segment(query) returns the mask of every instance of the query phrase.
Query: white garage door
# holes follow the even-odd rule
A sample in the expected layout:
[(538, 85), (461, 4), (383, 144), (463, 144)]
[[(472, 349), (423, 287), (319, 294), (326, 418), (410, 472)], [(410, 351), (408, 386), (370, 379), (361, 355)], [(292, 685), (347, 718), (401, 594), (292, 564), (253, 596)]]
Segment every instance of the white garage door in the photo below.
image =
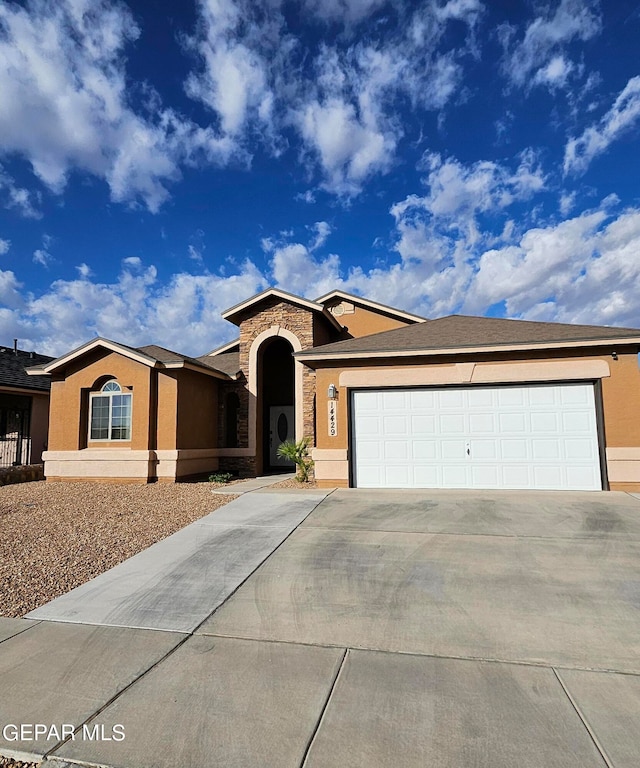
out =
[(491, 488), (597, 490), (602, 489), (593, 384), (541, 385), (431, 389), (399, 389), (353, 392), (355, 486), (360, 487)]

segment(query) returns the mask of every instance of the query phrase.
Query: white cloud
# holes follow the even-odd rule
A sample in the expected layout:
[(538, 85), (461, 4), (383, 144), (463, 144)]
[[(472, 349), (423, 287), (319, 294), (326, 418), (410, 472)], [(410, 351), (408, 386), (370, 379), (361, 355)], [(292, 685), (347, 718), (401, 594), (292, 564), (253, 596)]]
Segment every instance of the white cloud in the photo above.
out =
[(40, 265), (44, 267), (48, 267), (50, 263), (52, 258), (50, 254), (45, 250), (41, 249), (37, 249), (33, 255), (33, 262)]
[(303, 0), (303, 4), (306, 10), (325, 21), (340, 21), (348, 25), (360, 22), (382, 7), (387, 4), (388, 0)]
[(75, 267), (78, 272), (79, 276), (83, 279), (87, 279), (93, 275), (93, 272), (89, 266), (85, 263), (81, 263), (81, 264)]
[[(13, 4), (0, 5), (0, 153), (18, 153), (27, 159), (37, 177), (53, 192), (62, 193), (70, 173), (77, 170), (102, 178), (109, 186), (112, 199), (119, 202), (142, 201), (152, 211), (156, 211), (168, 197), (167, 185), (180, 177), (179, 165), (201, 156), (212, 162), (226, 162), (232, 149), (209, 129), (202, 129), (170, 110), (156, 109), (153, 117), (145, 117), (133, 111), (126, 81), (125, 50), (139, 37), (140, 31), (127, 7), (121, 3), (104, 0), (29, 0), (24, 7)], [(37, 215), (33, 202), (26, 190), (9, 189), (10, 203), (27, 215)]]
[(2, 255), (6, 254), (9, 250), (11, 245), (11, 241), (9, 240), (0, 238), (0, 255)]
[(38, 208), (42, 196), (37, 192), (32, 192), (17, 185), (14, 179), (0, 166), (0, 191), (4, 197), (4, 207), (11, 209), (17, 210), (19, 214), (26, 218), (39, 219), (42, 215)]
[(533, 79), (534, 84), (546, 85), (551, 88), (564, 88), (567, 82), (568, 77), (575, 68), (575, 65), (566, 59), (561, 54), (551, 59), (548, 64), (537, 71)]
[(437, 153), (425, 153), (421, 166), (428, 172), (424, 182), (428, 189), (426, 196), (410, 195), (403, 201), (394, 205), (391, 210), (402, 236), (398, 248), (401, 254), (410, 249), (410, 236), (417, 222), (423, 222), (423, 213), (430, 217), (432, 225), (463, 232), (471, 243), (478, 237), (476, 218), (478, 213), (503, 210), (516, 201), (526, 200), (544, 188), (545, 179), (533, 152), (529, 150), (521, 154), (519, 166), (513, 171), (493, 161), (479, 161), (466, 167), (454, 158), (444, 159)]
[(640, 75), (630, 79), (622, 91), (616, 98), (612, 106), (602, 118), (597, 126), (588, 127), (580, 137), (569, 140), (565, 148), (564, 167), (565, 173), (584, 172), (595, 157), (605, 152), (612, 143), (635, 126), (640, 118)]
[(309, 228), (315, 235), (315, 239), (309, 246), (309, 251), (313, 251), (323, 246), (332, 231), (331, 225), (325, 221), (318, 221)]
[[(293, 32), (281, 10), (280, 0), (199, 0), (201, 22), (198, 34), (187, 40), (187, 47), (198, 56), (198, 66), (186, 82), (187, 93), (207, 106), (215, 118), (221, 136), (233, 144), (237, 155), (245, 148), (245, 161), (250, 162), (247, 147), (258, 139), (270, 154), (278, 156), (287, 148), (291, 128), (302, 142), (302, 156), (310, 170), (320, 170), (320, 188), (347, 199), (359, 194), (370, 176), (387, 172), (392, 165), (399, 140), (403, 137), (400, 99), (422, 110), (441, 110), (455, 95), (463, 75), (462, 54), (470, 52), (474, 28), (483, 7), (478, 0), (452, 0), (448, 3), (408, 6), (398, 2), (395, 12), (399, 15), (390, 30), (371, 30), (371, 35), (355, 44), (346, 36), (329, 36), (313, 50)], [(306, 19), (310, 11), (325, 20), (339, 21), (349, 26), (385, 4), (380, 0), (336, 0), (320, 3), (309, 0), (299, 14)], [(468, 39), (454, 49), (445, 42), (449, 23), (462, 21), (468, 29)], [(312, 203), (313, 191), (299, 198)]]
[(134, 346), (156, 343), (190, 354), (201, 354), (233, 336), (235, 330), (219, 316), (222, 311), (266, 287), (265, 278), (250, 261), (243, 264), (239, 273), (231, 276), (175, 274), (165, 284), (159, 284), (154, 265), (144, 265), (138, 257), (129, 257), (122, 260), (122, 271), (113, 283), (92, 282), (90, 268), (84, 264), (78, 265), (79, 280), (55, 280), (46, 292), (37, 297), (25, 291), (13, 272), (0, 270), (0, 335), (7, 338), (16, 336), (24, 340), (27, 346), (52, 355), (59, 355), (97, 335), (105, 336)]
[(575, 66), (567, 57), (565, 51), (568, 45), (574, 41), (587, 41), (600, 33), (602, 25), (597, 0), (560, 0), (553, 12), (550, 6), (544, 7), (536, 17), (527, 26), (521, 39), (516, 29), (509, 25), (502, 25), (499, 30), (504, 50), (504, 56), (502, 68), (504, 74), (515, 86), (528, 88), (532, 85), (546, 85), (553, 88), (564, 87)]
[(300, 128), (303, 140), (316, 152), (326, 176), (323, 186), (328, 190), (347, 197), (358, 193), (367, 177), (373, 173), (384, 171), (389, 167), (396, 144), (396, 138), (389, 132), (385, 133), (372, 115), (358, 115), (355, 106), (340, 99), (332, 98), (323, 103), (317, 101), (307, 104), (300, 116)]

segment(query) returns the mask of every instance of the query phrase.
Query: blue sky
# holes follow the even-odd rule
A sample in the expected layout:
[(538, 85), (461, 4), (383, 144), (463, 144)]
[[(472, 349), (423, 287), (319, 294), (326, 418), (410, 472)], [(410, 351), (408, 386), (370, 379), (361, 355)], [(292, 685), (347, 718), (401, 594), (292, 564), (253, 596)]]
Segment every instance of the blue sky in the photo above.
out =
[(134, 345), (153, 343), (197, 355), (233, 337), (235, 329), (219, 317), (221, 311), (271, 285), (312, 298), (338, 287), (428, 317), (459, 313), (640, 327), (640, 51), (640, 4), (631, 1), (553, 0), (549, 2), (460, 0), (412, 2), (405, 0), (128, 0), (29, 0), (0, 4), (0, 341), (58, 355), (98, 334)]

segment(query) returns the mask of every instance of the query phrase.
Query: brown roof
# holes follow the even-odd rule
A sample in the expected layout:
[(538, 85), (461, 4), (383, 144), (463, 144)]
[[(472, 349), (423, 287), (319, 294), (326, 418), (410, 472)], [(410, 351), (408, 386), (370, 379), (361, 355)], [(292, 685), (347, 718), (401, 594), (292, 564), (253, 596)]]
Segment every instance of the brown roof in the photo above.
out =
[(222, 372), (232, 376), (236, 375), (240, 371), (239, 362), (239, 352), (229, 352), (227, 353), (221, 353), (213, 356), (207, 355), (198, 357), (197, 360), (206, 366)]
[(432, 351), (524, 345), (558, 347), (566, 346), (573, 342), (588, 342), (626, 339), (640, 341), (640, 329), (566, 324), (456, 315), (445, 317), (371, 335), (330, 344), (297, 353), (296, 358), (312, 358), (327, 355), (338, 357), (354, 355), (408, 352), (414, 351), (422, 353)]
[[(195, 366), (208, 368), (215, 371), (233, 376), (237, 372), (237, 368), (233, 371), (229, 371), (224, 367), (225, 361), (222, 359), (228, 356), (223, 354), (213, 357), (204, 356), (196, 358), (184, 355), (157, 345), (147, 345), (142, 347), (136, 348), (136, 350), (165, 364), (176, 363), (189, 363)], [(235, 357), (240, 357), (236, 352)]]

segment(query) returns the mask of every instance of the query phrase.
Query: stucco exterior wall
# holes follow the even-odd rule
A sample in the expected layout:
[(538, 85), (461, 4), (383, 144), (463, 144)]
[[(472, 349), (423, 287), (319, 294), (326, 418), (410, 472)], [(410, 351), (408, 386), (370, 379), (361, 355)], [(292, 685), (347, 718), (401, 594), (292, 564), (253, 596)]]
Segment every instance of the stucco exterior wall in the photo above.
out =
[(31, 463), (40, 463), (42, 460), (42, 452), (47, 449), (49, 417), (49, 393), (37, 394), (34, 393), (32, 397), (31, 422)]
[[(149, 450), (150, 382), (151, 368), (110, 351), (84, 366), (74, 366), (63, 381), (53, 381), (51, 389), (49, 450), (55, 451), (76, 450), (91, 447), (102, 449), (120, 449), (124, 447), (134, 450)], [(124, 390), (132, 392), (132, 428), (130, 441), (91, 441), (88, 437), (88, 395), (100, 380), (107, 377), (114, 377)]]
[[(156, 480), (174, 481), (178, 478), (214, 471), (218, 466), (217, 447), (217, 379), (188, 370), (157, 370), (113, 352), (91, 356), (85, 367), (80, 360), (69, 367), (66, 378), (52, 382), (51, 413), (51, 432), (49, 449), (44, 455), (47, 480), (67, 479), (106, 480), (133, 482)], [(122, 387), (132, 392), (132, 432), (130, 441), (93, 441), (88, 439), (89, 392), (100, 386), (106, 377), (114, 377)]]
[[(600, 381), (602, 389), (603, 435), (609, 483), (612, 490), (640, 490), (640, 420), (635, 415), (640, 412), (640, 375), (636, 350), (618, 351), (616, 361), (608, 350), (588, 355), (563, 352), (509, 357), (503, 354), (496, 354), (483, 358), (477, 355), (462, 362), (451, 359), (440, 362), (422, 362), (408, 358), (400, 364), (392, 359), (376, 361), (376, 365), (357, 363), (351, 366), (340, 364), (318, 364), (316, 372), (317, 424), (316, 449), (313, 454), (318, 482), (324, 486), (345, 485), (349, 467), (349, 425), (348, 421), (349, 393), (351, 389), (414, 386), (436, 386), (481, 384), (492, 385), (511, 382), (531, 383), (549, 381), (591, 380)], [(337, 413), (337, 435), (329, 437), (327, 388), (333, 383), (338, 388)]]
[(340, 300), (334, 300), (325, 305), (330, 311), (338, 305), (345, 311), (341, 314), (332, 313), (344, 329), (343, 338), (356, 338), (398, 328), (408, 326), (410, 322), (378, 311)]
[(178, 375), (178, 415), (176, 448), (181, 449), (208, 449), (217, 447), (218, 433), (218, 380), (187, 370), (179, 370)]

